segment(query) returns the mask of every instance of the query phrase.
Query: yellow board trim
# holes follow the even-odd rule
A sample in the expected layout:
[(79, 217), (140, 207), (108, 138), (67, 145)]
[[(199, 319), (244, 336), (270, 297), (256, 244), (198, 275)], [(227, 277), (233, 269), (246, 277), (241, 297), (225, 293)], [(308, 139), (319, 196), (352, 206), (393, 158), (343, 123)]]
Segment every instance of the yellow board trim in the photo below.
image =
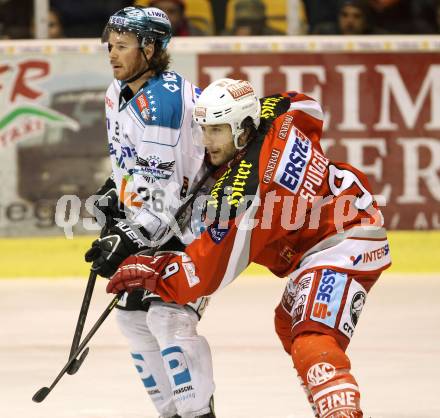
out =
[[(27, 238), (0, 238), (0, 252), (1, 256), (0, 273), (0, 278), (43, 278), (88, 277), (90, 265), (84, 261), (84, 253), (89, 247), (94, 238), (90, 236), (78, 236), (71, 240), (61, 237)], [(394, 231), (389, 233), (389, 237), (393, 266), (387, 271), (397, 273), (435, 273), (440, 272), (440, 231)], [(269, 272), (264, 268), (254, 264), (247, 268), (246, 273), (253, 275), (267, 274)]]

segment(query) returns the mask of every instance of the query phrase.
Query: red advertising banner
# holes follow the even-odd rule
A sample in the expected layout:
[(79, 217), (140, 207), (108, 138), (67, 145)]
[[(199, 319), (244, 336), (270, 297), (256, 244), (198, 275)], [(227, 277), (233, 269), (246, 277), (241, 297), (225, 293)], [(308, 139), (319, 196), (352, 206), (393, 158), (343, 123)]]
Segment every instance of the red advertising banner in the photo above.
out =
[[(173, 39), (169, 47), (173, 58), (172, 68), (202, 88), (214, 80), (225, 76), (247, 79), (254, 85), (260, 96), (288, 90), (297, 90), (312, 96), (322, 104), (325, 112), (325, 126), (322, 144), (327, 156), (336, 161), (347, 161), (368, 175), (376, 195), (381, 195), (386, 225), (389, 229), (440, 229), (440, 36), (286, 37), (183, 37)], [(112, 78), (106, 52), (99, 40), (67, 40), (0, 41), (0, 236), (62, 234), (65, 225), (79, 233), (91, 232), (86, 223), (91, 216), (85, 202), (98, 189), (110, 172), (106, 134), (104, 107), (105, 92)], [(76, 205), (65, 219), (55, 214), (70, 195)]]
[(246, 53), (234, 54), (224, 53), (198, 55), (199, 86), (204, 87), (215, 79), (223, 77), (242, 78), (251, 81), (261, 96), (288, 90), (300, 91), (313, 97), (321, 103), (326, 114), (324, 133), (322, 143), (327, 155), (335, 161), (347, 161), (368, 175), (372, 186), (381, 203), (387, 227), (391, 229), (440, 229), (440, 55), (436, 53), (404, 52), (380, 53)]

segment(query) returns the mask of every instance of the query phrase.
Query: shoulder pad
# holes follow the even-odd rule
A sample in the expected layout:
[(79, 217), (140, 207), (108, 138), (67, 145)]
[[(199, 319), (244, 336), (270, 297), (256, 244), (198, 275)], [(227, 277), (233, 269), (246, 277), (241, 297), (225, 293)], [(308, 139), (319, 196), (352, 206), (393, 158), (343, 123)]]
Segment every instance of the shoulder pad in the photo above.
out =
[(180, 128), (184, 107), (185, 106), (182, 95), (182, 87), (181, 82), (182, 78), (175, 73), (163, 73), (151, 85), (147, 85), (140, 90), (131, 101), (131, 106), (135, 113), (138, 120), (144, 125), (158, 125), (169, 128), (176, 129)]
[(264, 136), (267, 133), (275, 119), (289, 110), (291, 102), (290, 99), (279, 94), (275, 94), (277, 95), (268, 96), (260, 99), (261, 108), (260, 119), (260, 125), (257, 131)]
[(261, 119), (272, 121), (276, 119), (276, 118), (289, 110), (290, 104), (290, 99), (279, 94), (275, 95), (269, 96), (260, 99), (261, 107), (261, 113), (260, 115)]
[(170, 72), (166, 72), (162, 73), (159, 77), (159, 83), (157, 83), (163, 87), (165, 91), (167, 91), (171, 93), (175, 93), (179, 92), (182, 88), (182, 81), (183, 81), (182, 77), (178, 74), (172, 71)]

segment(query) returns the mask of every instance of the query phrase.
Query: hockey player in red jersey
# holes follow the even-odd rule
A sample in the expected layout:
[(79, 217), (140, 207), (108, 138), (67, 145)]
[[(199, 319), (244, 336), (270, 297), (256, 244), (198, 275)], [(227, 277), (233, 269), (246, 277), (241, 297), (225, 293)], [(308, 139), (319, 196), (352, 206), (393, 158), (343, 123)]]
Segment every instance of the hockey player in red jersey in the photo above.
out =
[(319, 142), (322, 134), (323, 114), (319, 104), (302, 93), (287, 92), (258, 100), (250, 83), (242, 80), (221, 79), (208, 86), (201, 95), (194, 110), (194, 121), (201, 126), (203, 142), (214, 166), (218, 166), (217, 180), (206, 199), (201, 216), (203, 223), (200, 236), (180, 253), (161, 253), (154, 256), (137, 255), (128, 257), (119, 267), (107, 287), (107, 291), (115, 293), (144, 287), (166, 300), (184, 304), (203, 295), (209, 295), (230, 283), (252, 262), (263, 265), (279, 277), (289, 277), (283, 296), (275, 311), (275, 328), (285, 350), (289, 354), (317, 418), (362, 417), (359, 388), (350, 370), (350, 362), (345, 352), (355, 328), (369, 291), (380, 275), (391, 263), (388, 244), (382, 218), (365, 175), (347, 163), (330, 161), (323, 153)]

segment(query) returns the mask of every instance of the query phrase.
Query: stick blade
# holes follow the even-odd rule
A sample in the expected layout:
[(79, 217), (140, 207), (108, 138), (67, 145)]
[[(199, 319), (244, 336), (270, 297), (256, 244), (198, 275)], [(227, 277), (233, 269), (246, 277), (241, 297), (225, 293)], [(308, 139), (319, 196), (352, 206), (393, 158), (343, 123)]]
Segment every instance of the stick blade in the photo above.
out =
[(50, 389), (47, 387), (43, 387), (37, 391), (32, 398), (32, 399), (34, 402), (39, 403), (43, 401), (47, 396), (50, 392)]
[(67, 370), (67, 372), (69, 375), (73, 375), (74, 374), (78, 371), (82, 364), (89, 351), (89, 347), (87, 347), (83, 352), (79, 358), (74, 360), (70, 366)]

